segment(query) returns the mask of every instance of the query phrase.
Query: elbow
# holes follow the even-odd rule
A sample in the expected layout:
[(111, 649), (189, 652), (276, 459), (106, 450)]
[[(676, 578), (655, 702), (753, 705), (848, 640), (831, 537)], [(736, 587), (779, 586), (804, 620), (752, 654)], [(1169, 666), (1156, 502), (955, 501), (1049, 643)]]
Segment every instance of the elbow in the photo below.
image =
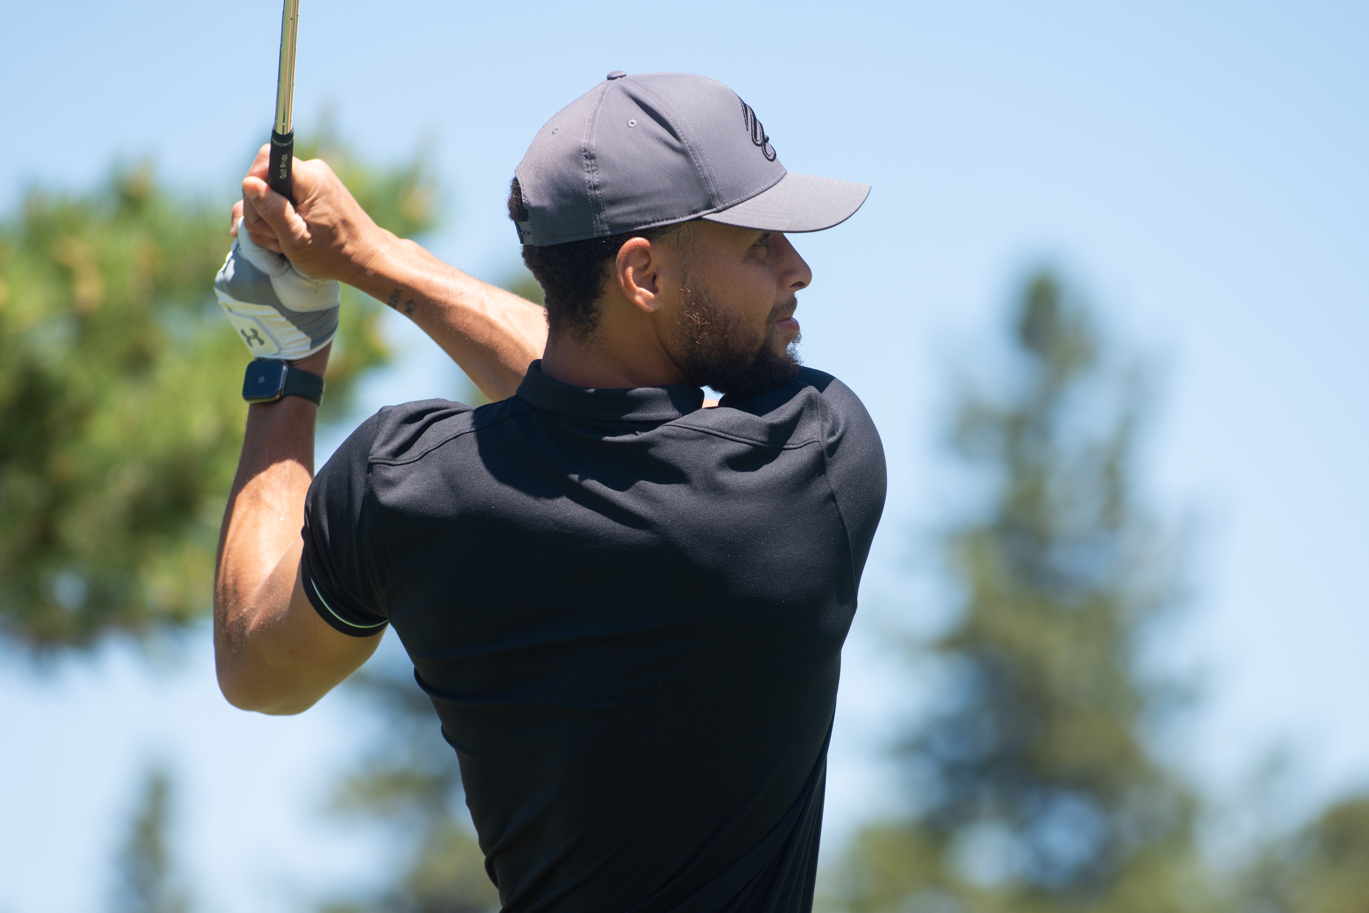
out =
[(217, 663), (217, 679), (220, 691), (227, 703), (236, 709), (250, 711), (258, 711), (262, 704), (261, 695), (257, 693), (243, 681), (241, 676), (235, 675), (231, 669), (225, 668), (225, 664), (221, 658)]
[(284, 703), (260, 706), (251, 708), (254, 712), (272, 716), (291, 716), (300, 714), (312, 707), (315, 701), (306, 702)]
[(316, 703), (316, 699), (305, 700), (278, 696), (260, 692), (259, 690), (237, 686), (225, 686), (221, 678), (220, 690), (227, 702), (237, 709), (274, 716), (288, 716), (303, 713)]
[(283, 667), (262, 654), (258, 638), (245, 623), (230, 625), (219, 620), (227, 615), (216, 599), (214, 649), (216, 677), (220, 692), (228, 703), (237, 709), (271, 715), (295, 715), (309, 709), (322, 695), (301, 695), (296, 681), (288, 667)]
[(266, 676), (234, 667), (219, 656), (216, 662), (217, 679), (220, 691), (227, 702), (237, 709), (275, 716), (297, 715), (307, 710), (317, 702), (318, 696), (306, 697), (284, 693), (280, 688), (272, 687)]

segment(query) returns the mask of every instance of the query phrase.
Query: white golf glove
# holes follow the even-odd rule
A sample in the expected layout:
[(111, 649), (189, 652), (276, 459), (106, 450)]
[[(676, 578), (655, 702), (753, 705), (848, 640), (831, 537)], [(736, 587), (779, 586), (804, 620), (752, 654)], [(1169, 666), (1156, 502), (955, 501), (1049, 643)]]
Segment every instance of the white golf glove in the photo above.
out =
[(340, 288), (338, 281), (312, 279), (298, 272), (286, 257), (258, 246), (239, 221), (236, 240), (214, 281), (215, 294), (227, 317), (254, 356), (290, 360), (301, 358), (319, 350), (332, 339), (337, 329)]

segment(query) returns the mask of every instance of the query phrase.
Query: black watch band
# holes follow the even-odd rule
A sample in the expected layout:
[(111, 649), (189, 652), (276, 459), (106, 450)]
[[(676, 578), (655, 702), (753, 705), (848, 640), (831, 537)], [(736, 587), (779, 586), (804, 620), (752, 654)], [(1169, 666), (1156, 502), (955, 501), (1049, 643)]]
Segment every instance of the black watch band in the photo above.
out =
[(257, 358), (248, 364), (244, 375), (243, 388), (243, 399), (249, 403), (268, 403), (277, 401), (287, 396), (299, 396), (318, 404), (321, 400), (325, 383), (321, 376), (301, 369), (286, 361), (277, 359)]

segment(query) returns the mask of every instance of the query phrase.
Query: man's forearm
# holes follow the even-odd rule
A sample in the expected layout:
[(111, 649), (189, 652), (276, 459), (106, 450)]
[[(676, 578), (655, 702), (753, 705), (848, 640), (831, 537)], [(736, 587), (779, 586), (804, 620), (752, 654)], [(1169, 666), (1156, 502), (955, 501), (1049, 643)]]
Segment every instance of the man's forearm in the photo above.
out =
[(449, 354), (488, 398), (498, 400), (514, 395), (531, 361), (542, 356), (548, 334), (545, 313), (537, 304), (470, 276), (441, 261), (414, 242), (388, 235), (389, 242), (350, 283), (410, 318)]
[[(221, 528), (214, 600), (214, 642), (221, 685), (227, 695), (241, 688), (232, 670), (250, 667), (260, 659), (242, 656), (252, 632), (271, 625), (285, 610), (292, 592), (301, 549), (304, 499), (313, 475), (316, 405), (300, 397), (287, 397), (277, 402), (249, 406), (242, 453)], [(322, 375), (327, 356), (326, 351), (296, 364)]]

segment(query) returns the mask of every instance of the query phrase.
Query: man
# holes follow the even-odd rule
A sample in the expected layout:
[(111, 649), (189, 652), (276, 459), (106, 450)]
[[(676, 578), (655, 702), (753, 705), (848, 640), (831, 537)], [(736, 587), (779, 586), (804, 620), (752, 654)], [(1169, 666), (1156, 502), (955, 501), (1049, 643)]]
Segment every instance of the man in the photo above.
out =
[[(840, 655), (886, 490), (882, 445), (867, 412), (843, 383), (794, 361), (797, 295), (812, 275), (784, 232), (827, 229), (858, 209), (869, 187), (786, 173), (754, 111), (723, 85), (697, 76), (613, 74), (546, 123), (518, 167), (509, 202), (528, 265), (545, 290), (546, 314), (534, 305), (468, 277), (375, 226), (322, 162), (295, 163), (295, 206), (266, 189), (264, 152), (243, 181), (243, 227), (215, 287), (249, 348), (278, 356), (248, 369), (249, 414), (243, 456), (225, 517), (216, 587), (215, 640), (220, 687), (235, 706), (271, 713), (301, 712), (365, 661), (389, 624), (396, 628), (457, 756), (487, 869), (507, 911), (803, 911), (810, 910)], [(410, 315), (495, 402), (478, 408), (436, 399), (386, 408), (358, 427), (311, 483), (314, 411), (336, 315), (336, 280), (345, 281)], [(719, 405), (704, 408), (702, 385), (725, 393)]]

